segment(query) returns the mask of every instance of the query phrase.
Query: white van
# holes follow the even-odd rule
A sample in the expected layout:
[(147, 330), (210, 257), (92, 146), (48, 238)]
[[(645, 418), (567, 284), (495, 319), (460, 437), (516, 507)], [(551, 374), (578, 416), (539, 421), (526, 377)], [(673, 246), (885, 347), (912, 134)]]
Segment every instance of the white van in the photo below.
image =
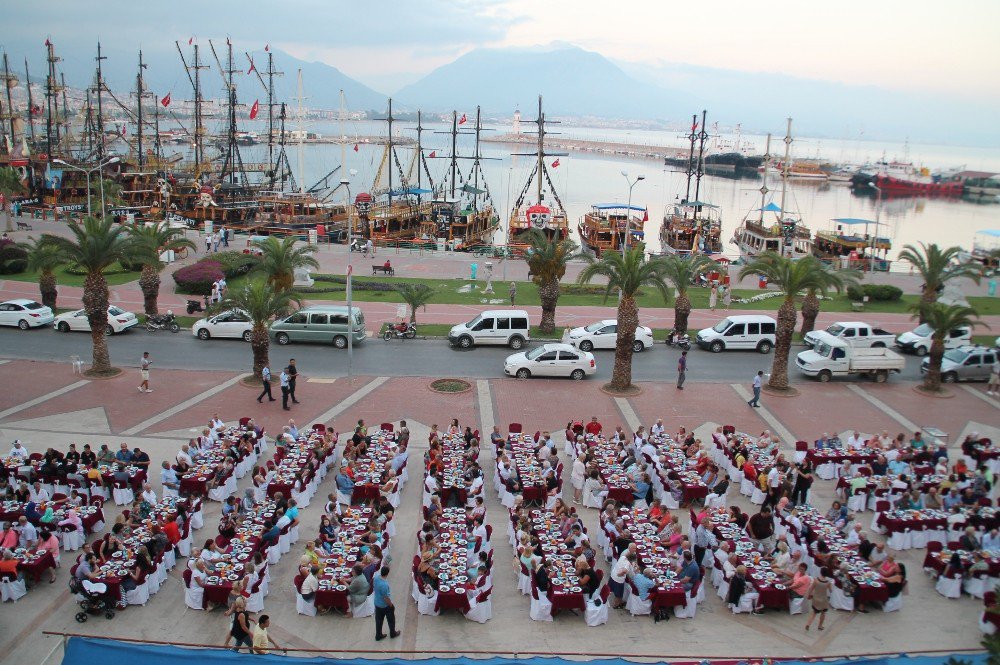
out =
[(772, 317), (761, 315), (734, 315), (726, 318), (711, 328), (700, 330), (696, 337), (696, 343), (702, 348), (716, 353), (726, 350), (754, 350), (765, 354), (770, 352), (775, 345), (776, 329), (776, 321)]
[(449, 342), (462, 348), (470, 348), (475, 345), (505, 345), (516, 350), (521, 349), (530, 339), (530, 332), (528, 314), (523, 310), (494, 310), (483, 312), (467, 323), (457, 325), (452, 328), (448, 335)]

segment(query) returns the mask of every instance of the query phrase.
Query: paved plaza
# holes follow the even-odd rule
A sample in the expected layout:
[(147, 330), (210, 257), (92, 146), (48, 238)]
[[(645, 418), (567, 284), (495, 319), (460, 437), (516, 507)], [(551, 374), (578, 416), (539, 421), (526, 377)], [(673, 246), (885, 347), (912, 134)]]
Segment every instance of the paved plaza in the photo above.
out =
[[(453, 418), (483, 432), (517, 421), (529, 431), (551, 429), (560, 449), (566, 422), (597, 416), (607, 430), (621, 424), (627, 431), (662, 417), (670, 432), (684, 425), (706, 440), (717, 425), (727, 424), (754, 435), (767, 428), (780, 435), (787, 456), (795, 439), (814, 440), (823, 432), (909, 432), (931, 425), (948, 432), (951, 451), (970, 430), (1000, 441), (1000, 401), (986, 396), (981, 385), (952, 387), (949, 399), (930, 398), (914, 392), (912, 383), (800, 384), (797, 398), (762, 397), (762, 409), (747, 408), (748, 387), (730, 383), (694, 383), (681, 393), (670, 383), (643, 383), (641, 395), (616, 399), (600, 391), (600, 382), (496, 379), (473, 380), (471, 391), (450, 396), (431, 392), (428, 378), (361, 376), (351, 378), (302, 375), (297, 392), (300, 402), (288, 413), (278, 403), (257, 405), (255, 390), (243, 385), (234, 371), (165, 370), (153, 372), (153, 393), (137, 393), (137, 369), (110, 380), (89, 380), (73, 373), (67, 363), (0, 360), (0, 437), (5, 445), (19, 437), (31, 453), (81, 443), (140, 446), (151, 455), (154, 470), (217, 413), (227, 424), (250, 415), (272, 435), (293, 417), (300, 427), (321, 421), (346, 433), (359, 417), (371, 424), (406, 419), (411, 429), (414, 464), (397, 513), (391, 580), (402, 637), (375, 644), (373, 619), (297, 615), (292, 580), (303, 540), (273, 568), (264, 611), (272, 617), (271, 635), (285, 647), (329, 649), (386, 649), (389, 653), (434, 650), (554, 653), (560, 652), (701, 657), (745, 655), (796, 657), (977, 647), (982, 602), (968, 597), (950, 601), (937, 594), (921, 566), (924, 550), (909, 550), (899, 555), (909, 571), (909, 593), (900, 612), (860, 614), (831, 611), (826, 632), (804, 632), (806, 616), (768, 611), (763, 616), (733, 615), (711, 590), (693, 620), (673, 619), (664, 624), (616, 610), (604, 627), (587, 628), (582, 617), (564, 614), (551, 623), (532, 622), (528, 616), (528, 598), (519, 593), (506, 532), (507, 513), (492, 490), (493, 453), (486, 444), (480, 461), (487, 475), (487, 517), (495, 532), (493, 619), (483, 626), (456, 614), (421, 616), (409, 595), (409, 563), (416, 549), (414, 535), (419, 525), (421, 482), (420, 464), (431, 424), (445, 425)], [(0, 649), (4, 662), (35, 664), (61, 656), (61, 641), (40, 635), (43, 630), (190, 643), (222, 644), (230, 625), (220, 609), (210, 613), (185, 609), (180, 565), (145, 607), (131, 606), (110, 621), (94, 616), (85, 625), (74, 622), (76, 605), (66, 586), (72, 554), (66, 552), (56, 585), (43, 581), (18, 602), (0, 605)], [(300, 517), (302, 539), (316, 535), (324, 497), (335, 489), (331, 473)], [(205, 501), (205, 527), (194, 534), (195, 543), (215, 535), (220, 513), (219, 503)], [(825, 511), (833, 497), (834, 481), (816, 481), (813, 502)], [(592, 536), (599, 529), (597, 510), (582, 509), (583, 520)], [(754, 507), (733, 489), (729, 499), (748, 511)], [(111, 502), (105, 507), (109, 524), (119, 511)], [(248, 476), (241, 481), (239, 493), (252, 482)], [(687, 512), (680, 510), (682, 524), (687, 527)], [(150, 473), (158, 493), (158, 473)], [(872, 513), (862, 514), (866, 529)]]

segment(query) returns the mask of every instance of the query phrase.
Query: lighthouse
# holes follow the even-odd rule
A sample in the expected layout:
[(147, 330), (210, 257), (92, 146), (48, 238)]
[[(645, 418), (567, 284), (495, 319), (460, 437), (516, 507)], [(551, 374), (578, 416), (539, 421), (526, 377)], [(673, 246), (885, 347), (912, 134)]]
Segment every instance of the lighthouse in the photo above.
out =
[(520, 129), (521, 115), (519, 110), (515, 110), (513, 118), (513, 133), (516, 135), (520, 135)]

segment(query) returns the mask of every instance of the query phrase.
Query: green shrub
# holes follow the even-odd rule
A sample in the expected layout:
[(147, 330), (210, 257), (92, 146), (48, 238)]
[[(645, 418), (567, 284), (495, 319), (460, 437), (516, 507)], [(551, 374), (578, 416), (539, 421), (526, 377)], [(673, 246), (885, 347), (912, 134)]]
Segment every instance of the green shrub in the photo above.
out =
[[(372, 280), (354, 278), (352, 281), (352, 289), (358, 291), (387, 292), (393, 292), (397, 290), (395, 283)], [(342, 284), (346, 289), (346, 277), (337, 275), (321, 274), (311, 276), (315, 281), (333, 284)]]
[(211, 261), (219, 263), (227, 279), (231, 279), (249, 273), (260, 261), (259, 257), (252, 254), (245, 254), (239, 251), (224, 251), (213, 254), (210, 259), (201, 259), (204, 261)]
[(899, 301), (902, 297), (903, 293), (902, 289), (891, 285), (877, 284), (865, 284), (860, 286), (856, 285), (849, 286), (847, 292), (848, 298), (852, 301), (858, 302), (863, 301), (864, 296), (868, 296), (870, 302), (894, 302)]
[[(122, 264), (116, 263), (103, 270), (106, 276), (124, 274), (131, 272), (139, 272), (142, 267), (140, 263), (134, 269), (126, 267)], [(77, 276), (85, 276), (87, 271), (77, 264), (67, 264), (63, 269), (65, 273)]]
[(22, 273), (26, 271), (28, 266), (28, 252), (24, 249), (16, 245), (12, 240), (0, 241), (0, 274), (9, 275)]

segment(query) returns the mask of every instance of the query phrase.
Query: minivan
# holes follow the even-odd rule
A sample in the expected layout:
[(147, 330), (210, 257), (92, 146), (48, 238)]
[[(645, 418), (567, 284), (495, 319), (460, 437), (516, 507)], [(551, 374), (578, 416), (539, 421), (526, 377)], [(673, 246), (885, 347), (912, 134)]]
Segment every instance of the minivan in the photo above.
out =
[[(960, 381), (988, 381), (992, 367), (1000, 355), (1000, 350), (977, 346), (968, 345), (945, 351), (942, 359), (941, 370), (941, 381), (947, 383), (954, 383)], [(929, 358), (925, 358), (921, 365), (921, 374), (925, 375), (929, 368)]]
[(269, 334), (274, 341), (281, 345), (285, 345), (291, 342), (308, 342), (331, 343), (337, 348), (346, 348), (348, 344), (348, 334), (352, 334), (354, 343), (363, 342), (366, 336), (364, 316), (360, 308), (351, 307), (352, 327), (348, 325), (348, 306), (333, 306), (315, 305), (303, 308), (286, 317), (277, 320), (271, 324)]
[(494, 310), (483, 312), (467, 323), (460, 324), (453, 327), (448, 334), (449, 342), (462, 348), (470, 348), (475, 345), (506, 345), (515, 350), (521, 349), (530, 339), (529, 321), (527, 312), (523, 310)]
[(726, 318), (714, 326), (699, 331), (695, 342), (702, 348), (716, 353), (726, 350), (756, 350), (761, 353), (767, 354), (774, 348), (776, 333), (776, 321), (772, 317), (761, 315), (735, 315)]
[[(923, 356), (929, 353), (933, 341), (934, 329), (924, 322), (912, 331), (904, 332), (896, 338), (896, 344), (903, 352), (912, 352), (919, 356)], [(944, 338), (944, 349), (952, 349), (971, 344), (972, 330), (970, 326), (963, 326), (950, 331)]]

